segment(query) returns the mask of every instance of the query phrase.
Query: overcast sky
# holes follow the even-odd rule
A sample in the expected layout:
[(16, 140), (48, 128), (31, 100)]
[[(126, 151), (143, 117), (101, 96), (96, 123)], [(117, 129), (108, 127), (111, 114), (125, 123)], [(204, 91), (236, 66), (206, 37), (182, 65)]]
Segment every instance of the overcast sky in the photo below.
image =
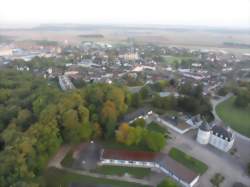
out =
[(0, 24), (29, 24), (52, 23), (70, 23), (93, 24), (153, 24), (176, 25), (189, 25), (208, 26), (231, 27), (250, 27), (250, 0), (1, 0), (0, 11)]

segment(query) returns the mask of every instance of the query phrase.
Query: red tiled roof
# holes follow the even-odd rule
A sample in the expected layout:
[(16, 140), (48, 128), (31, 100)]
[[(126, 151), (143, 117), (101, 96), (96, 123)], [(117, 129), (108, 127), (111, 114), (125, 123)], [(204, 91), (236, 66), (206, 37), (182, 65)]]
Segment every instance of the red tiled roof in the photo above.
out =
[(104, 149), (102, 157), (104, 159), (109, 159), (122, 160), (126, 160), (131, 161), (129, 160), (138, 161), (153, 161), (157, 158), (158, 154), (156, 153), (150, 152), (136, 151), (118, 150)]

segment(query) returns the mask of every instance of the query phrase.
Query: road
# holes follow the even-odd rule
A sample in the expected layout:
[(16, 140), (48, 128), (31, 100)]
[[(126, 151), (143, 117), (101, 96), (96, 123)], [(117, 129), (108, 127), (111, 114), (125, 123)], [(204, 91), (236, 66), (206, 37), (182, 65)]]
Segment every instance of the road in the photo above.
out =
[(167, 154), (171, 147), (175, 147), (196, 158), (207, 164), (209, 168), (205, 174), (201, 177), (197, 186), (200, 187), (212, 187), (210, 180), (213, 175), (217, 172), (221, 173), (225, 177), (225, 181), (222, 183), (221, 187), (231, 187), (234, 182), (241, 182), (245, 184), (250, 184), (250, 178), (246, 174), (244, 170), (245, 169), (245, 165), (239, 157), (230, 155), (229, 153), (225, 153), (220, 151), (209, 145), (204, 146), (197, 143), (195, 139), (197, 131), (193, 130), (183, 135), (179, 134), (175, 132), (170, 129), (172, 139), (168, 139), (168, 146), (163, 150)]
[[(218, 122), (222, 122), (222, 121), (218, 115), (217, 116), (216, 109), (217, 105), (225, 101), (234, 95), (231, 93), (230, 93), (225, 96), (220, 98), (221, 99), (216, 100), (212, 99), (211, 101), (212, 107), (213, 108), (212, 112), (215, 118), (215, 121)], [(241, 134), (236, 131), (235, 131), (232, 129), (231, 129), (234, 133), (237, 139), (238, 139), (238, 138), (243, 140), (246, 141), (250, 142), (250, 138), (247, 137)]]

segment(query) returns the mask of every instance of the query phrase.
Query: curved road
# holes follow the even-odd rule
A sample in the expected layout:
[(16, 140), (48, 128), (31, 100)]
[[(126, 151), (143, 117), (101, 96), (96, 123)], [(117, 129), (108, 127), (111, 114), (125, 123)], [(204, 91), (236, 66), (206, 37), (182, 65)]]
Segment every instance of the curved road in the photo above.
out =
[[(234, 95), (231, 93), (227, 94), (226, 96), (219, 98), (221, 99), (216, 100), (212, 99), (211, 102), (213, 110), (212, 111), (213, 114), (215, 118), (216, 123), (217, 122), (221, 122), (224, 120), (220, 119), (220, 118), (216, 112), (216, 106), (221, 103), (225, 101)], [(232, 129), (231, 129), (234, 133), (236, 137), (250, 142), (250, 138), (247, 137)]]

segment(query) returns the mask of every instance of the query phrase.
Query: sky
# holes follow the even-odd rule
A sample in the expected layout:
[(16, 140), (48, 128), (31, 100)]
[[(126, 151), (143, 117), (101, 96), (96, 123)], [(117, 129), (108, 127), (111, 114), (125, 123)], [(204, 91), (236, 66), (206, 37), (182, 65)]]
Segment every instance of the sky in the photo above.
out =
[(21, 25), (55, 23), (67, 23), (90, 24), (145, 24), (168, 25), (181, 25), (204, 26), (229, 27), (232, 28), (250, 28), (250, 0), (1, 0), (0, 13), (0, 25)]

